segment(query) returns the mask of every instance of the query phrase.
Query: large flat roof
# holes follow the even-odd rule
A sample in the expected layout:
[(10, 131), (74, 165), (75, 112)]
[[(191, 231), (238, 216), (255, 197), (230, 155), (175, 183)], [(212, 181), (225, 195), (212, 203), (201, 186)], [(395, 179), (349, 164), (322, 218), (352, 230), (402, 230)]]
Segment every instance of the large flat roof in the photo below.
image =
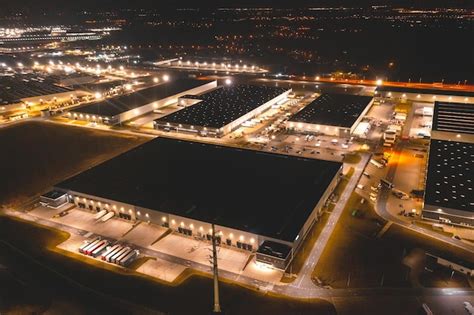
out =
[(280, 95), (288, 90), (284, 88), (249, 85), (237, 85), (235, 86), (226, 86), (192, 98), (201, 100), (203, 101), (156, 120), (155, 121), (160, 124), (170, 123), (215, 128), (221, 128)]
[(12, 77), (0, 77), (0, 104), (18, 103), (22, 99), (39, 96), (43, 96), (60, 93), (69, 92), (73, 89), (63, 87), (56, 85), (54, 81), (49, 78), (33, 74), (29, 74), (27, 75), (19, 75)]
[(469, 143), (439, 140), (431, 140), (425, 194), (425, 204), (433, 205), (442, 208), (448, 208), (466, 211), (474, 212), (474, 179), (472, 175), (474, 171), (474, 143)]
[(346, 94), (340, 94), (324, 93), (297, 113), (290, 118), (290, 121), (303, 123), (336, 126), (340, 127), (351, 128), (365, 109), (369, 104), (373, 98), (370, 96), (365, 96)]
[(160, 211), (274, 238), (286, 241), (293, 242), (307, 219), (333, 179), (338, 173), (342, 164), (338, 162), (310, 159), (180, 140), (164, 138), (157, 138), (121, 155), (62, 182), (57, 187), (146, 208)]
[(474, 134), (474, 104), (443, 102), (436, 101), (434, 108), (432, 130), (456, 133)]
[(205, 80), (187, 79), (183, 78), (143, 89), (129, 94), (123, 95), (87, 105), (71, 110), (73, 112), (95, 115), (112, 117), (128, 111), (151, 103), (186, 91), (211, 82), (211, 80)]

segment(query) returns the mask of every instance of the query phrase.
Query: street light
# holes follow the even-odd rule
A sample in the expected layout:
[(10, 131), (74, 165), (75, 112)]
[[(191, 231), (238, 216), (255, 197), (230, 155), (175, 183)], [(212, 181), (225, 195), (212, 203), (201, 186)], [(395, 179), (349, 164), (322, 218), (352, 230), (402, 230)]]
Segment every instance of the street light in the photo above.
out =
[(163, 74), (163, 80), (166, 82), (168, 82), (170, 78), (169, 75), (165, 74), (164, 76)]
[(384, 83), (383, 82), (381, 79), (377, 79), (376, 81), (376, 85), (379, 86), (380, 86)]
[(232, 84), (232, 80), (229, 78), (228, 77), (225, 81), (226, 86), (227, 85), (231, 85)]

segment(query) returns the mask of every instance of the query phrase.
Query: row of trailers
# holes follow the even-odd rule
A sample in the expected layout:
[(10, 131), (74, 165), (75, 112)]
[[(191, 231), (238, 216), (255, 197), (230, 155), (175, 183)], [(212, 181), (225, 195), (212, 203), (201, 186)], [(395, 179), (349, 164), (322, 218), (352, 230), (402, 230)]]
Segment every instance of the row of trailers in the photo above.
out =
[(98, 237), (89, 242), (85, 242), (79, 249), (79, 252), (86, 255), (96, 258), (100, 257), (101, 260), (111, 263), (126, 267), (138, 257), (139, 251), (124, 245), (118, 244), (112, 244), (107, 240)]

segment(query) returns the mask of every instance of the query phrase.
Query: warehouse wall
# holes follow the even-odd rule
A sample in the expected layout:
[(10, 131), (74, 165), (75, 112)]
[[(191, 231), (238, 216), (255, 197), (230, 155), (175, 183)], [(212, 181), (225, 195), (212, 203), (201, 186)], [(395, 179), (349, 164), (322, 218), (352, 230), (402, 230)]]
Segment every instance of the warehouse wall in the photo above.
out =
[[(468, 103), (474, 103), (474, 97), (470, 97), (451, 95), (430, 94), (412, 93), (394, 92), (386, 91), (381, 92), (377, 92), (376, 96), (398, 101), (403, 101), (407, 100), (412, 101), (433, 103), (435, 101), (451, 102)], [(455, 94), (455, 92), (452, 93)]]
[(217, 87), (217, 81), (213, 81), (208, 83), (192, 89), (186, 90), (180, 93), (174, 95), (145, 105), (131, 110), (120, 114), (118, 122), (121, 123), (134, 118), (145, 114), (159, 108), (175, 103), (177, 103), (179, 98), (185, 95), (189, 94), (196, 95), (201, 94)]
[(298, 234), (298, 239), (294, 241), (293, 248), (295, 253), (299, 246), (301, 245), (307, 234), (315, 222), (317, 222), (324, 206), (338, 184), (342, 175), (343, 166), (341, 165), (339, 172), (335, 175), (331, 182), (315, 207)]

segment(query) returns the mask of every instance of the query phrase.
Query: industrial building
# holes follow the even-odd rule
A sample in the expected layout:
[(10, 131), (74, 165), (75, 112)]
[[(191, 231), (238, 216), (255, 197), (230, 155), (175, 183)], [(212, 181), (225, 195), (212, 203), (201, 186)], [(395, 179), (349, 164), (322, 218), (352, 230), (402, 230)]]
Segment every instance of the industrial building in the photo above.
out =
[(430, 145), (426, 184), (422, 214), (423, 218), (457, 225), (474, 227), (474, 179), (472, 175), (474, 168), (474, 104), (435, 102), (433, 121), (432, 137)]
[(457, 225), (468, 225), (474, 228), (474, 179), (471, 175), (474, 171), (474, 144), (465, 142), (438, 140), (431, 140), (427, 175), (423, 209), (422, 214), (424, 219), (429, 219)]
[(113, 125), (119, 124), (157, 109), (177, 102), (180, 97), (189, 94), (199, 94), (208, 91), (217, 87), (217, 81), (207, 80), (185, 79), (183, 78), (139, 90), (128, 94), (106, 99), (71, 110), (67, 115), (71, 119), (83, 120)]
[(425, 89), (390, 86), (380, 86), (376, 88), (375, 93), (376, 97), (381, 97), (395, 100), (403, 102), (408, 100), (410, 101), (425, 102), (432, 103), (436, 101), (449, 102), (470, 103), (474, 103), (474, 92), (461, 91), (445, 90), (441, 88)]
[(161, 225), (185, 236), (211, 240), (211, 223), (215, 224), (220, 245), (255, 252), (257, 260), (285, 270), (313, 224), (318, 220), (324, 206), (339, 180), (342, 170), (342, 163), (283, 155), (166, 138), (157, 138), (60, 183), (53, 189), (67, 194), (69, 201), (86, 211), (97, 212), (105, 210), (123, 219), (144, 221)]
[(29, 106), (37, 105), (45, 102), (63, 99), (70, 99), (71, 95), (75, 97), (81, 96), (87, 94), (84, 92), (75, 90), (57, 85), (55, 81), (47, 77), (34, 74), (23, 74), (10, 77), (4, 77), (0, 78), (0, 113), (5, 112), (25, 109)]
[(443, 102), (436, 101), (435, 104), (433, 113), (432, 134), (432, 138), (442, 140), (457, 140), (466, 141), (469, 137), (473, 143), (474, 135), (474, 104)]
[(273, 105), (282, 102), (286, 100), (291, 90), (282, 88), (262, 86), (246, 85), (225, 86), (198, 96), (184, 96), (180, 101), (184, 104), (190, 105), (188, 107), (161, 118), (154, 121), (154, 128), (169, 131), (181, 131), (194, 133), (206, 136), (212, 136), (221, 137), (234, 130), (245, 121), (254, 117), (268, 109)]
[(287, 129), (291, 131), (310, 133), (319, 133), (333, 136), (344, 137), (349, 137), (355, 130), (357, 126), (370, 108), (373, 102), (373, 98), (369, 96), (365, 96), (345, 94), (336, 94), (324, 93), (293, 116), (285, 123)]

